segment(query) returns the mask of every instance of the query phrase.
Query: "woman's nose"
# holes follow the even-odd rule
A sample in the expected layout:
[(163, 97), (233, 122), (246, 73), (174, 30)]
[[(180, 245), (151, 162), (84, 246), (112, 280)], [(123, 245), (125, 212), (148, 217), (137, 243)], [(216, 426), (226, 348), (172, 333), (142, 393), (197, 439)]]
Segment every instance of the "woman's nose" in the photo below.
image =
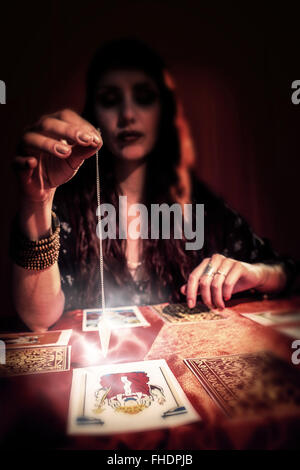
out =
[(124, 100), (121, 106), (120, 105), (119, 118), (119, 125), (122, 126), (126, 125), (135, 121), (136, 119), (136, 113), (134, 103), (130, 100)]

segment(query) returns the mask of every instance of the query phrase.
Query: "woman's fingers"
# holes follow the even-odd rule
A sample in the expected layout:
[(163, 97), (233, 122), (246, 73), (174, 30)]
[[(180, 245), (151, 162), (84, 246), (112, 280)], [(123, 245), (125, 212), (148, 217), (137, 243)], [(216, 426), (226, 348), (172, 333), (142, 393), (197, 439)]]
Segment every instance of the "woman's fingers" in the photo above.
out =
[(188, 282), (180, 288), (182, 294), (186, 295), (189, 308), (195, 307), (197, 293), (201, 295), (203, 303), (209, 307), (215, 306), (221, 308), (225, 308), (224, 300), (229, 300), (234, 293), (249, 289), (257, 286), (263, 276), (261, 266), (253, 265), (223, 256), (224, 255), (216, 254), (209, 258), (205, 258), (192, 272), (188, 279)]
[(223, 291), (224, 283), (227, 289), (227, 278), (228, 274), (232, 268), (234, 261), (228, 258), (224, 258), (212, 278), (211, 287), (212, 301), (214, 305), (221, 308), (225, 308), (223, 297), (224, 292)]
[(21, 170), (34, 169), (38, 164), (38, 160), (34, 157), (26, 157), (19, 156), (15, 157), (12, 164), (13, 164), (13, 168), (17, 170)]
[(26, 157), (19, 156), (15, 157), (12, 163), (13, 169), (18, 172), (22, 171), (23, 172), (33, 171), (38, 165), (38, 160), (34, 157)]
[(195, 306), (196, 302), (199, 283), (200, 278), (207, 265), (209, 261), (209, 258), (205, 258), (200, 264), (200, 265), (195, 268), (190, 275), (188, 279), (186, 290), (187, 302), (189, 308), (193, 308)]
[(180, 290), (183, 295), (186, 295), (187, 289), (187, 284), (185, 284), (181, 286)]
[(244, 270), (242, 263), (236, 262), (235, 262), (232, 267), (225, 279), (223, 287), (223, 295), (225, 300), (229, 300), (231, 297), (235, 286), (238, 281), (242, 275)]
[(94, 155), (97, 149), (100, 149), (103, 143), (99, 132), (89, 123), (72, 110), (63, 110), (51, 115), (44, 116), (35, 124), (25, 130), (22, 138), (18, 146), (18, 155), (14, 160), (13, 165), (25, 193), (36, 200), (44, 197), (44, 193), (64, 183), (74, 176), (77, 171), (84, 160)]
[(66, 109), (53, 114), (44, 116), (32, 127), (25, 132), (22, 141), (22, 145), (27, 155), (38, 155), (42, 152), (46, 152), (51, 155), (64, 159), (67, 158), (76, 151), (75, 157), (73, 165), (87, 158), (95, 153), (96, 149), (100, 149), (103, 143), (100, 133), (89, 123), (72, 110)]
[(210, 308), (215, 306), (221, 308), (225, 308), (224, 299), (227, 300), (231, 297), (234, 286), (242, 272), (242, 267), (239, 267), (240, 264), (234, 260), (219, 254), (215, 254), (210, 258), (206, 258), (194, 269), (189, 277), (187, 284), (181, 287), (181, 292), (186, 295), (188, 306), (192, 309), (196, 303), (197, 294), (201, 294), (202, 302)]
[(12, 162), (12, 166), (18, 177), (23, 183), (26, 183), (31, 177), (35, 168), (37, 167), (38, 163), (37, 159), (33, 157), (26, 157), (16, 156)]
[(58, 140), (65, 140), (67, 143), (83, 145), (84, 146), (92, 146), (96, 147), (100, 142), (100, 137), (95, 131), (90, 129), (87, 125), (82, 125), (80, 128), (76, 123), (75, 125), (65, 121), (60, 120), (51, 116), (48, 116), (40, 120), (37, 128), (43, 133)]
[(66, 139), (56, 140), (54, 139), (35, 132), (29, 132), (25, 134), (23, 141), (24, 140), (26, 151), (29, 154), (37, 155), (43, 152), (47, 152), (47, 153), (62, 159), (66, 159), (72, 155), (75, 157), (80, 157), (79, 160), (83, 160), (89, 157), (95, 153), (96, 149), (101, 147), (102, 141), (99, 137), (99, 143), (96, 145), (91, 146), (91, 143), (86, 143), (85, 146), (86, 146), (85, 150), (78, 146), (72, 147), (72, 145), (68, 144)]
[(71, 145), (61, 142), (50, 137), (47, 137), (41, 134), (31, 131), (33, 132), (28, 132), (24, 135), (23, 140), (26, 148), (29, 153), (34, 152), (32, 153), (39, 154), (44, 151), (59, 158), (67, 158), (71, 153), (72, 149)]
[(62, 121), (64, 121), (72, 125), (76, 126), (84, 131), (92, 133), (95, 138), (96, 138), (95, 142), (98, 143), (97, 138), (101, 137), (100, 136), (99, 133), (96, 128), (89, 123), (89, 122), (84, 119), (77, 113), (70, 109), (65, 109), (53, 114), (52, 117), (56, 118)]
[(215, 305), (222, 308), (223, 304), (223, 301), (214, 303), (216, 301), (217, 295), (218, 286), (211, 286), (214, 279), (214, 274), (218, 270), (222, 263), (225, 258), (224, 256), (219, 254), (215, 254), (210, 258), (209, 263), (211, 267), (211, 272), (207, 273), (203, 272), (199, 280), (199, 289), (202, 300), (205, 305), (212, 307)]

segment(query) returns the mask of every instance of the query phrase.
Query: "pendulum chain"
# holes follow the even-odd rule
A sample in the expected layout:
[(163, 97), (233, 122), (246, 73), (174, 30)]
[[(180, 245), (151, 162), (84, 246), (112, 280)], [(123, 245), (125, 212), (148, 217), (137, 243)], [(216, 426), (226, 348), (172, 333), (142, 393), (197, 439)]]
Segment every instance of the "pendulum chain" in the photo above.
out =
[[(101, 302), (103, 315), (105, 312), (105, 305), (104, 284), (103, 261), (102, 239), (101, 216), (101, 201), (100, 192), (101, 188), (100, 185), (99, 162), (99, 152), (97, 149), (96, 154), (96, 179), (97, 201), (97, 213), (99, 232), (99, 266), (100, 282)], [(100, 133), (99, 129), (98, 130)]]

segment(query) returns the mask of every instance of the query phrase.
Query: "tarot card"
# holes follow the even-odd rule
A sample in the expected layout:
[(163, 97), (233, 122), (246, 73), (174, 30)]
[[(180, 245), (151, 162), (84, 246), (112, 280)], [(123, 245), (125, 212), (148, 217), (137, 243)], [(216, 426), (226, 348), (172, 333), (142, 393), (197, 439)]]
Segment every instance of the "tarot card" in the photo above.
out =
[(232, 417), (266, 414), (272, 412), (295, 412), (300, 413), (300, 372), (290, 364), (278, 358), (271, 353), (263, 351), (249, 354), (239, 354), (208, 358), (197, 358), (184, 360), (185, 364), (190, 368), (210, 396), (223, 410), (226, 414)]
[(243, 316), (252, 320), (262, 325), (269, 326), (285, 323), (296, 322), (300, 322), (300, 312), (275, 312), (265, 311), (267, 312), (255, 313), (251, 314), (251, 313), (242, 314)]
[(190, 403), (168, 366), (165, 360), (147, 361), (91, 367), (73, 370), (73, 376), (69, 407), (68, 430), (69, 434), (107, 434), (163, 428), (189, 423), (200, 419), (198, 415)]
[(186, 303), (169, 304), (167, 303), (165, 304), (160, 304), (150, 306), (166, 321), (172, 323), (197, 323), (203, 321), (221, 320), (227, 317), (226, 316), (213, 311), (203, 304), (199, 303), (193, 308), (189, 308)]
[[(110, 325), (111, 329), (128, 328), (144, 326), (150, 326), (140, 311), (136, 306), (124, 306), (126, 307), (110, 308), (106, 308), (105, 315)], [(98, 324), (100, 319), (102, 315), (102, 309), (87, 309), (83, 311), (83, 316), (82, 331), (98, 331)]]
[(43, 347), (7, 349), (5, 356), (5, 363), (0, 365), (0, 376), (5, 376), (22, 375), (52, 372), (65, 371), (70, 369), (71, 346), (47, 346)]
[(66, 330), (48, 331), (41, 333), (30, 332), (22, 333), (8, 333), (6, 334), (0, 333), (0, 340), (4, 341), (6, 349), (27, 348), (31, 347), (63, 345), (67, 345), (71, 336), (72, 330)]

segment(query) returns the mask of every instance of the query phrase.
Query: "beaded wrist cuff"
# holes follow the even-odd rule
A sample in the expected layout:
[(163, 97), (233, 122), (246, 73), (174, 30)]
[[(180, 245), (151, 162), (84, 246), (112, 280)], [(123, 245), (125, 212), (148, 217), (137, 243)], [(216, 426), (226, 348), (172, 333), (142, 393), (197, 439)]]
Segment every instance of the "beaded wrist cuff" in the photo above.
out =
[(52, 229), (53, 233), (50, 236), (37, 241), (32, 241), (28, 239), (21, 233), (16, 221), (13, 223), (10, 242), (10, 256), (17, 265), (29, 270), (42, 270), (47, 268), (54, 264), (58, 260), (60, 245), (60, 240), (59, 236), (60, 230), (60, 225), (59, 220), (55, 213), (52, 210)]

